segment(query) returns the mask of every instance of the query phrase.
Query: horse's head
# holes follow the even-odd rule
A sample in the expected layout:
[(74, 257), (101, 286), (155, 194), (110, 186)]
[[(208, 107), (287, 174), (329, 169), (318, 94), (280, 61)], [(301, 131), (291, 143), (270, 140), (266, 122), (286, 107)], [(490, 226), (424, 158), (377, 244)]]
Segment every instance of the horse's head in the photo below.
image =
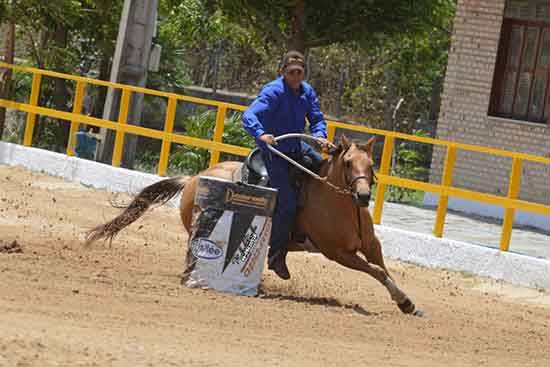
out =
[(374, 183), (375, 177), (373, 168), (374, 164), (373, 157), (373, 146), (375, 141), (374, 137), (370, 138), (366, 144), (357, 144), (351, 142), (343, 135), (337, 149), (333, 152), (335, 167), (335, 175), (340, 176), (338, 180), (342, 186), (352, 192), (355, 203), (360, 206), (368, 207), (371, 196), (371, 188)]

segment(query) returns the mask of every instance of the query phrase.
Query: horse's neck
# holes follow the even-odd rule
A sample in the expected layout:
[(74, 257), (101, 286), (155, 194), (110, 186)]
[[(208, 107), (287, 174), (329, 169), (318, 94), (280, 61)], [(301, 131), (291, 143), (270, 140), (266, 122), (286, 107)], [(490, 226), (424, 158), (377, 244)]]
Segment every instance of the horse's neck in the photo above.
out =
[[(304, 223), (315, 223), (314, 227), (308, 227), (310, 231), (315, 232), (323, 228), (342, 229), (342, 223), (341, 218), (346, 218), (344, 225), (346, 228), (350, 226), (349, 217), (354, 223), (344, 236), (356, 236), (355, 232), (359, 227), (356, 221), (356, 209), (351, 196), (340, 193), (332, 187), (323, 182), (310, 178), (307, 187), (307, 198), (305, 210), (301, 214), (306, 215)], [(345, 184), (341, 168), (329, 159), (324, 161), (319, 172), (321, 177), (325, 177), (328, 182), (340, 188), (345, 188)], [(319, 211), (331, 213), (328, 222), (326, 216), (319, 217)], [(310, 236), (314, 233), (309, 232)], [(307, 233), (309, 231), (303, 230)]]
[[(334, 187), (332, 187), (324, 182), (318, 181), (310, 177), (310, 183), (316, 182), (312, 185), (308, 185), (308, 191), (312, 192), (313, 196), (320, 199), (322, 201), (339, 202), (339, 207), (346, 207), (345, 203), (348, 201), (346, 197), (336, 191)], [(319, 173), (320, 176), (326, 179), (330, 184), (343, 189), (345, 188), (345, 184), (341, 170), (336, 164), (336, 163), (332, 161), (335, 158), (330, 158), (322, 163)], [(348, 203), (352, 204), (351, 197)]]
[(336, 161), (337, 157), (332, 157), (329, 159), (324, 161), (320, 171), (322, 177), (326, 177), (327, 181), (334, 185), (339, 187), (344, 188), (345, 184), (342, 172), (341, 171), (341, 167), (339, 167)]

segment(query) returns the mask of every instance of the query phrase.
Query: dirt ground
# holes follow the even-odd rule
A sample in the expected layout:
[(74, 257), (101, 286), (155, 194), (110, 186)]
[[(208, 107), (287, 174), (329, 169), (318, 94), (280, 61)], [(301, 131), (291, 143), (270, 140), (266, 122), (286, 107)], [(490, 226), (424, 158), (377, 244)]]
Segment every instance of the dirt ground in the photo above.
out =
[(180, 281), (186, 236), (175, 208), (156, 208), (117, 237), (111, 246), (101, 242), (88, 249), (82, 247), (84, 231), (115, 216), (120, 211), (109, 206), (112, 194), (18, 168), (0, 165), (0, 366), (367, 366), (550, 366), (550, 297), (548, 293), (513, 286), (464, 274), (389, 261), (389, 268), (396, 280), (426, 314), (424, 318), (402, 315), (382, 287), (368, 276), (345, 269), (317, 255), (290, 254), (289, 264), (293, 278), (287, 283), (266, 272), (263, 283), (264, 297), (248, 298), (182, 287)]

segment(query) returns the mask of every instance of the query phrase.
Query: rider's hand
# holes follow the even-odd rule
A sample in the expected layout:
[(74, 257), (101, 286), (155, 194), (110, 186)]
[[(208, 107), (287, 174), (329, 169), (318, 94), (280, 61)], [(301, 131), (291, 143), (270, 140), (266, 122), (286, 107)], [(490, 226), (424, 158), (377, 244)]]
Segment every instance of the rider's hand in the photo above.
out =
[(328, 140), (324, 138), (317, 138), (317, 141), (321, 148), (321, 149), (326, 150), (333, 149), (337, 147), (333, 144), (333, 143)]
[(264, 134), (260, 136), (259, 139), (263, 142), (270, 145), (277, 145), (274, 135), (270, 134)]

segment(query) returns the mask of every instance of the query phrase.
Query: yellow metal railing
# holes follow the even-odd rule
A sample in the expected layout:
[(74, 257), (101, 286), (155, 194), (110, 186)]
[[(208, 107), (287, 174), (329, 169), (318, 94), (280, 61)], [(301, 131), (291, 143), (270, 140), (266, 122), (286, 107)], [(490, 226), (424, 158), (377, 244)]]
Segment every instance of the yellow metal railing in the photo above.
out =
[[(246, 148), (222, 143), (225, 118), (228, 110), (245, 111), (244, 106), (175, 94), (43, 70), (0, 63), (0, 68), (8, 68), (33, 74), (32, 88), (28, 103), (20, 103), (0, 98), (0, 107), (28, 112), (23, 144), (31, 147), (36, 118), (36, 114), (70, 121), (71, 125), (67, 151), (68, 155), (74, 155), (74, 136), (79, 127), (83, 123), (116, 131), (115, 145), (112, 160), (113, 166), (119, 166), (122, 158), (124, 135), (128, 133), (161, 140), (162, 144), (157, 173), (161, 176), (166, 175), (170, 150), (172, 143), (184, 144), (211, 150), (210, 166), (218, 163), (221, 152), (244, 156), (250, 151)], [(449, 196), (500, 206), (505, 209), (500, 246), (501, 250), (508, 251), (514, 219), (515, 209), (550, 216), (550, 206), (521, 200), (518, 199), (521, 182), (521, 168), (524, 161), (550, 164), (550, 158), (466, 144), (375, 129), (328, 120), (328, 137), (332, 142), (337, 128), (384, 136), (384, 144), (378, 178), (378, 184), (373, 212), (373, 220), (377, 225), (381, 222), (385, 193), (388, 185), (435, 193), (440, 196), (433, 233), (440, 238), (443, 234)], [(512, 164), (507, 197), (498, 196), (454, 187), (452, 185), (454, 167), (458, 149), (512, 158)], [(391, 161), (396, 139), (399, 139), (446, 147), (446, 155), (441, 184), (427, 183), (391, 175)], [(217, 107), (216, 122), (213, 140), (206, 140), (173, 133), (177, 104), (181, 101)], [(168, 102), (165, 121), (164, 130), (160, 131), (129, 124), (127, 120), (129, 104), (132, 93), (140, 93), (167, 98)], [(86, 85), (102, 86), (122, 90), (119, 116), (117, 123), (80, 114)], [(41, 82), (44, 76), (76, 81), (76, 88), (72, 112), (65, 112), (38, 106)]]

